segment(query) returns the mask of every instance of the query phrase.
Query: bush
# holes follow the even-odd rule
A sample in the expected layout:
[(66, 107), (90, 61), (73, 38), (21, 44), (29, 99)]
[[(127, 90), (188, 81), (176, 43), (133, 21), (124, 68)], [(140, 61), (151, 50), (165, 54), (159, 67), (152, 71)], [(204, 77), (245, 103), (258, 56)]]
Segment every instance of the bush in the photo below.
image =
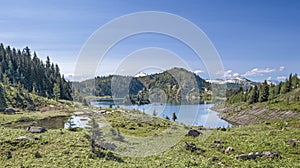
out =
[(42, 156), (38, 151), (34, 154), (35, 158), (42, 158)]
[(8, 159), (12, 158), (12, 152), (8, 150), (8, 151), (5, 152), (6, 158)]

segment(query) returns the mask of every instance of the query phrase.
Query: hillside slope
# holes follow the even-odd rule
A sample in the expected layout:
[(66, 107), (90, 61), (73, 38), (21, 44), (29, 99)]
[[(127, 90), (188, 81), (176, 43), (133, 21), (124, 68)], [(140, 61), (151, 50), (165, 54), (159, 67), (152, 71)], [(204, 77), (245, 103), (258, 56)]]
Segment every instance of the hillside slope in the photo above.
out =
[(4, 84), (0, 82), (0, 112), (5, 110), (6, 108), (10, 108), (26, 110), (34, 111), (38, 108), (47, 106), (51, 104), (54, 105), (58, 105), (59, 103), (57, 101), (40, 96), (35, 93), (31, 93), (25, 89), (25, 88), (20, 85), (11, 85), (13, 84), (8, 85), (4, 85)]

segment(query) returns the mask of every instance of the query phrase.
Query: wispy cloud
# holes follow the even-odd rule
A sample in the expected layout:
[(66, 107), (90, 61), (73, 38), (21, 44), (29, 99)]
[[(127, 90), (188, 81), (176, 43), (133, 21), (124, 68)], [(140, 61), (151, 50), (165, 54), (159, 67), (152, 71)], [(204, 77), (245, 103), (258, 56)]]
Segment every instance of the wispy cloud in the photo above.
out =
[(271, 73), (276, 71), (276, 69), (267, 68), (263, 69), (255, 68), (251, 70), (246, 72), (246, 73), (241, 76), (262, 76), (264, 74)]
[(221, 73), (223, 74), (219, 73), (217, 74), (220, 75), (221, 75), (225, 78), (231, 78), (235, 77), (240, 76), (240, 74), (236, 72), (233, 72), (233, 70), (228, 70), (223, 72)]
[(227, 70), (226, 72), (225, 70), (224, 77), (227, 78), (236, 77), (240, 75), (238, 74), (240, 73), (234, 72), (231, 70)]
[(283, 66), (282, 65), (279, 69), (280, 72), (285, 70), (285, 67)]
[(205, 72), (206, 71), (200, 70), (195, 70), (194, 73), (198, 75), (199, 75)]

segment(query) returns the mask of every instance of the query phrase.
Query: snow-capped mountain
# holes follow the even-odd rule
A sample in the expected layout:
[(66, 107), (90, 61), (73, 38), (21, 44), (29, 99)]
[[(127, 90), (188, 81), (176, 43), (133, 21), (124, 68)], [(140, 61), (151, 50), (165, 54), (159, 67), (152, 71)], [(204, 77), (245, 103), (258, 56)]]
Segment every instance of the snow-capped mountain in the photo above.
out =
[(136, 74), (135, 77), (143, 77), (147, 75), (147, 74), (144, 73), (144, 72), (140, 72)]
[(236, 84), (253, 84), (256, 82), (253, 82), (248, 79), (243, 77), (238, 76), (236, 77), (224, 79), (207, 80), (205, 81), (215, 84), (225, 84), (229, 83)]
[(242, 87), (246, 90), (256, 85), (259, 85), (259, 83), (254, 82), (246, 78), (239, 76), (234, 77), (225, 79), (206, 80), (206, 81), (213, 84), (222, 85), (226, 85), (228, 89), (237, 89), (241, 87)]

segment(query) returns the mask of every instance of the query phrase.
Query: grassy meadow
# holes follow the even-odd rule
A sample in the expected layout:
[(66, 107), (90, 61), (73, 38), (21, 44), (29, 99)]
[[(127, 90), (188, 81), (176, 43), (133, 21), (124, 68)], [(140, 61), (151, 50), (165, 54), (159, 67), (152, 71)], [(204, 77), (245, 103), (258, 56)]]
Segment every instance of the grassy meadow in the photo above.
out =
[[(28, 132), (24, 129), (17, 129), (9, 127), (5, 124), (10, 123), (18, 124), (21, 117), (29, 117), (35, 120), (58, 115), (69, 115), (69, 113), (57, 112), (42, 113), (38, 112), (27, 113), (11, 115), (0, 114), (0, 130), (1, 134), (0, 139), (0, 167), (300, 167), (300, 144), (292, 144), (287, 141), (300, 138), (300, 125), (298, 119), (282, 121), (274, 120), (268, 122), (271, 124), (259, 124), (247, 126), (231, 128), (227, 128), (226, 131), (219, 129), (203, 129), (198, 131), (204, 133), (197, 137), (181, 136), (178, 142), (163, 152), (148, 156), (142, 157), (130, 157), (114, 151), (100, 150), (102, 154), (98, 155), (91, 152), (90, 147), (89, 132), (85, 129), (74, 131), (70, 131), (66, 129), (55, 129), (46, 131), (45, 133), (35, 134)], [(178, 130), (188, 131), (189, 127), (163, 119), (158, 118), (141, 113), (128, 111), (123, 115), (115, 110), (115, 112), (104, 114), (105, 118), (111, 127), (119, 131), (117, 133), (123, 136), (156, 138), (154, 135), (160, 136), (169, 128), (175, 125)], [(279, 152), (282, 158), (275, 158), (263, 157), (252, 160), (246, 160), (236, 159), (235, 156), (239, 154), (247, 154), (251, 152), (262, 152), (265, 151)], [(185, 142), (192, 143), (203, 150), (192, 152), (184, 149)], [(21, 136), (27, 136), (35, 139), (28, 141), (19, 141), (14, 139)], [(223, 142), (216, 149), (214, 140), (220, 140)], [(235, 150), (225, 154), (224, 150), (230, 146)], [(144, 118), (142, 123), (140, 117)], [(140, 113), (135, 116), (134, 113)]]

